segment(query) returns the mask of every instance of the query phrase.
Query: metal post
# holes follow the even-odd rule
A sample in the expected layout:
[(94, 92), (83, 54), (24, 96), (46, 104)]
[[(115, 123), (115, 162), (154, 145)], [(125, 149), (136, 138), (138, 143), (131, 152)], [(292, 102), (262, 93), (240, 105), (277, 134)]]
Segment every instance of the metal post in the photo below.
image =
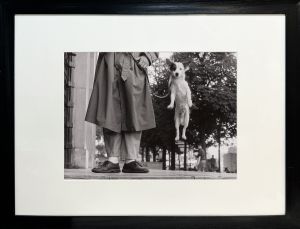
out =
[(170, 170), (175, 170), (175, 143), (176, 142), (172, 143), (171, 148), (172, 146), (171, 151), (171, 166)]
[(187, 168), (187, 146), (185, 145), (187, 145), (185, 140), (184, 143), (184, 169), (186, 172)]
[(219, 141), (218, 148), (218, 166), (219, 168), (218, 170), (221, 174), (221, 158), (220, 147), (220, 143)]

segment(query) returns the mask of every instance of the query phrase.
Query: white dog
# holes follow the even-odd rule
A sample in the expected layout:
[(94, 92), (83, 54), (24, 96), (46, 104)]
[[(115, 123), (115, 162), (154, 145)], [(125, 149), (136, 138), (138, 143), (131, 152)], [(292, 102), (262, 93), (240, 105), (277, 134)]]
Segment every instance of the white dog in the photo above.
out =
[(187, 67), (185, 68), (183, 64), (179, 62), (172, 62), (167, 58), (167, 63), (170, 67), (171, 72), (172, 72), (171, 76), (169, 80), (170, 96), (171, 101), (167, 108), (173, 110), (175, 102), (175, 112), (174, 119), (175, 123), (176, 133), (175, 141), (179, 141), (179, 126), (181, 125), (183, 126), (182, 135), (182, 139), (186, 140), (186, 128), (188, 127), (190, 115), (190, 107), (192, 107), (191, 91), (187, 82), (185, 79), (185, 72), (190, 69)]

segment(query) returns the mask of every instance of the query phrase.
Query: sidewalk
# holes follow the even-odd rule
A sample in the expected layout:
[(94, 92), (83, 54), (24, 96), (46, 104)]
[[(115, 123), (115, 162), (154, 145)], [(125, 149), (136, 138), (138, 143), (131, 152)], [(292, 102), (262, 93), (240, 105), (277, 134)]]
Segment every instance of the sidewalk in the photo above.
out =
[(64, 178), (67, 179), (236, 179), (238, 174), (232, 173), (228, 173), (206, 172), (189, 171), (169, 170), (161, 170), (151, 169), (149, 173), (143, 174), (114, 173), (107, 174), (99, 173), (94, 173), (89, 169), (64, 169)]

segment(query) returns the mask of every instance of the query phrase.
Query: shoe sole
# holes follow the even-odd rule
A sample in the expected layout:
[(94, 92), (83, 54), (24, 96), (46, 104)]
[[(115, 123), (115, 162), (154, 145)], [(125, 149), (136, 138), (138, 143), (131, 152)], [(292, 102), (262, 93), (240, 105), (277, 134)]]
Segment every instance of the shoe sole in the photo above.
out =
[(102, 171), (94, 171), (92, 170), (93, 173), (119, 173), (122, 171), (120, 170), (116, 170)]
[(138, 171), (126, 170), (122, 170), (123, 173), (147, 173), (150, 171)]

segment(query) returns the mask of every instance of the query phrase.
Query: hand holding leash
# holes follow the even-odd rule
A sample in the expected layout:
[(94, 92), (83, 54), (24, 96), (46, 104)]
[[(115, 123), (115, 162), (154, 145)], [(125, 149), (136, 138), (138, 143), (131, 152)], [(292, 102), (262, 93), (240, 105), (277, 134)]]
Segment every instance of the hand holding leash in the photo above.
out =
[[(138, 58), (134, 58), (132, 54), (130, 53), (128, 53), (133, 59), (135, 62), (146, 75), (148, 82), (149, 82), (147, 71), (147, 67), (150, 66), (149, 59), (148, 61), (147, 57), (143, 56), (139, 56)], [(168, 92), (166, 95), (160, 96), (153, 93), (153, 97), (154, 96), (158, 98), (163, 99), (168, 97), (170, 93)]]
[(137, 58), (138, 63), (140, 66), (141, 67), (144, 69), (146, 69), (150, 64), (148, 60), (145, 56), (141, 56)]

